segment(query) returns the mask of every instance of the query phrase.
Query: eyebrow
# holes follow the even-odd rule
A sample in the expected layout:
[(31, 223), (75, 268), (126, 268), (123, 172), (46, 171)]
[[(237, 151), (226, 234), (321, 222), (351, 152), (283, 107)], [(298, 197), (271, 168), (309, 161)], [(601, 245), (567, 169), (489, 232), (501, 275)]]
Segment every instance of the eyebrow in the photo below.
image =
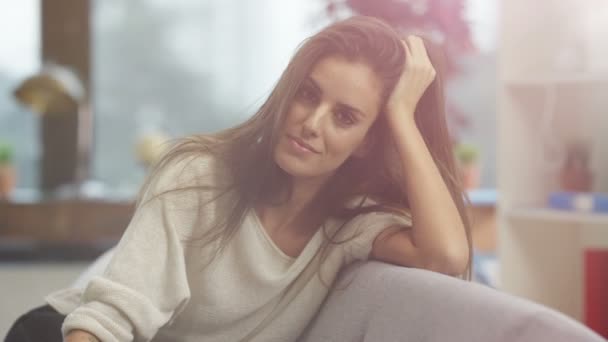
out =
[[(311, 77), (309, 77), (311, 76), (307, 77), (304, 83), (314, 88), (314, 90), (318, 93), (322, 93), (322, 91), (320, 87), (316, 81)], [(354, 107), (344, 103), (339, 102), (338, 105), (347, 109), (363, 117), (367, 116), (364, 112)]]

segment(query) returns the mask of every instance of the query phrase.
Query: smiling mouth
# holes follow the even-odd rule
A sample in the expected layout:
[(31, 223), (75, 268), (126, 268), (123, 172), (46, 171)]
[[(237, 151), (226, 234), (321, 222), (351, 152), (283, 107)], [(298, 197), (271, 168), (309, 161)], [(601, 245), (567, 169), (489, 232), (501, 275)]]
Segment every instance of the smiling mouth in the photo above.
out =
[(288, 139), (292, 141), (292, 143), (296, 144), (299, 148), (306, 150), (310, 152), (318, 154), (319, 152), (313, 148), (309, 145), (304, 142), (300, 139), (296, 137), (289, 135), (288, 134)]

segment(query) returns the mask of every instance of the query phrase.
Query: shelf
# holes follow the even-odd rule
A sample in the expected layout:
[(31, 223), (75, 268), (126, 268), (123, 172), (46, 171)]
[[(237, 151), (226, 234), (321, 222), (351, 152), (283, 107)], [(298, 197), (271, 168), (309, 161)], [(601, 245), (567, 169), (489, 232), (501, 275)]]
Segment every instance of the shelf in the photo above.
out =
[(564, 223), (587, 224), (601, 225), (608, 228), (608, 214), (604, 213), (589, 213), (568, 211), (564, 211), (549, 209), (516, 209), (510, 211), (506, 214), (509, 219), (513, 219), (533, 221)]
[(582, 73), (555, 73), (555, 75), (525, 76), (509, 77), (502, 79), (502, 83), (508, 86), (515, 86), (519, 87), (524, 86), (542, 86), (565, 85), (579, 85), (604, 83), (608, 86), (608, 72), (586, 73), (580, 72)]
[(490, 188), (485, 188), (481, 189), (474, 189), (467, 191), (468, 196), (472, 206), (483, 206), (492, 207), (496, 206), (498, 199), (498, 194), (496, 189)]

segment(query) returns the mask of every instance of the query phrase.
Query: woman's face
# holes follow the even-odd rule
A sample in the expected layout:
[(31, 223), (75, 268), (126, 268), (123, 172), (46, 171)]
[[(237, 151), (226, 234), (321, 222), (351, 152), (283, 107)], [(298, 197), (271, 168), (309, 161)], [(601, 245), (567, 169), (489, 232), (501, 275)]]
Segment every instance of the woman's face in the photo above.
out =
[(274, 154), (275, 161), (283, 170), (297, 179), (327, 179), (350, 155), (364, 153), (366, 145), (366, 134), (378, 116), (383, 86), (381, 79), (364, 62), (352, 62), (338, 56), (331, 56), (320, 60), (300, 87), (286, 117)]

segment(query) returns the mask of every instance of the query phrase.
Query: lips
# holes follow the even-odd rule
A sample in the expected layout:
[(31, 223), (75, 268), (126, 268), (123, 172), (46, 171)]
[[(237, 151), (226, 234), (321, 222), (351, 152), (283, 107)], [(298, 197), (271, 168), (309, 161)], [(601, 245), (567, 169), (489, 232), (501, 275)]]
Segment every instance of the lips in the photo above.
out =
[(319, 152), (311, 146), (303, 141), (303, 140), (297, 137), (290, 135), (288, 135), (288, 138), (296, 142), (297, 144), (313, 153), (317, 153), (318, 154)]

